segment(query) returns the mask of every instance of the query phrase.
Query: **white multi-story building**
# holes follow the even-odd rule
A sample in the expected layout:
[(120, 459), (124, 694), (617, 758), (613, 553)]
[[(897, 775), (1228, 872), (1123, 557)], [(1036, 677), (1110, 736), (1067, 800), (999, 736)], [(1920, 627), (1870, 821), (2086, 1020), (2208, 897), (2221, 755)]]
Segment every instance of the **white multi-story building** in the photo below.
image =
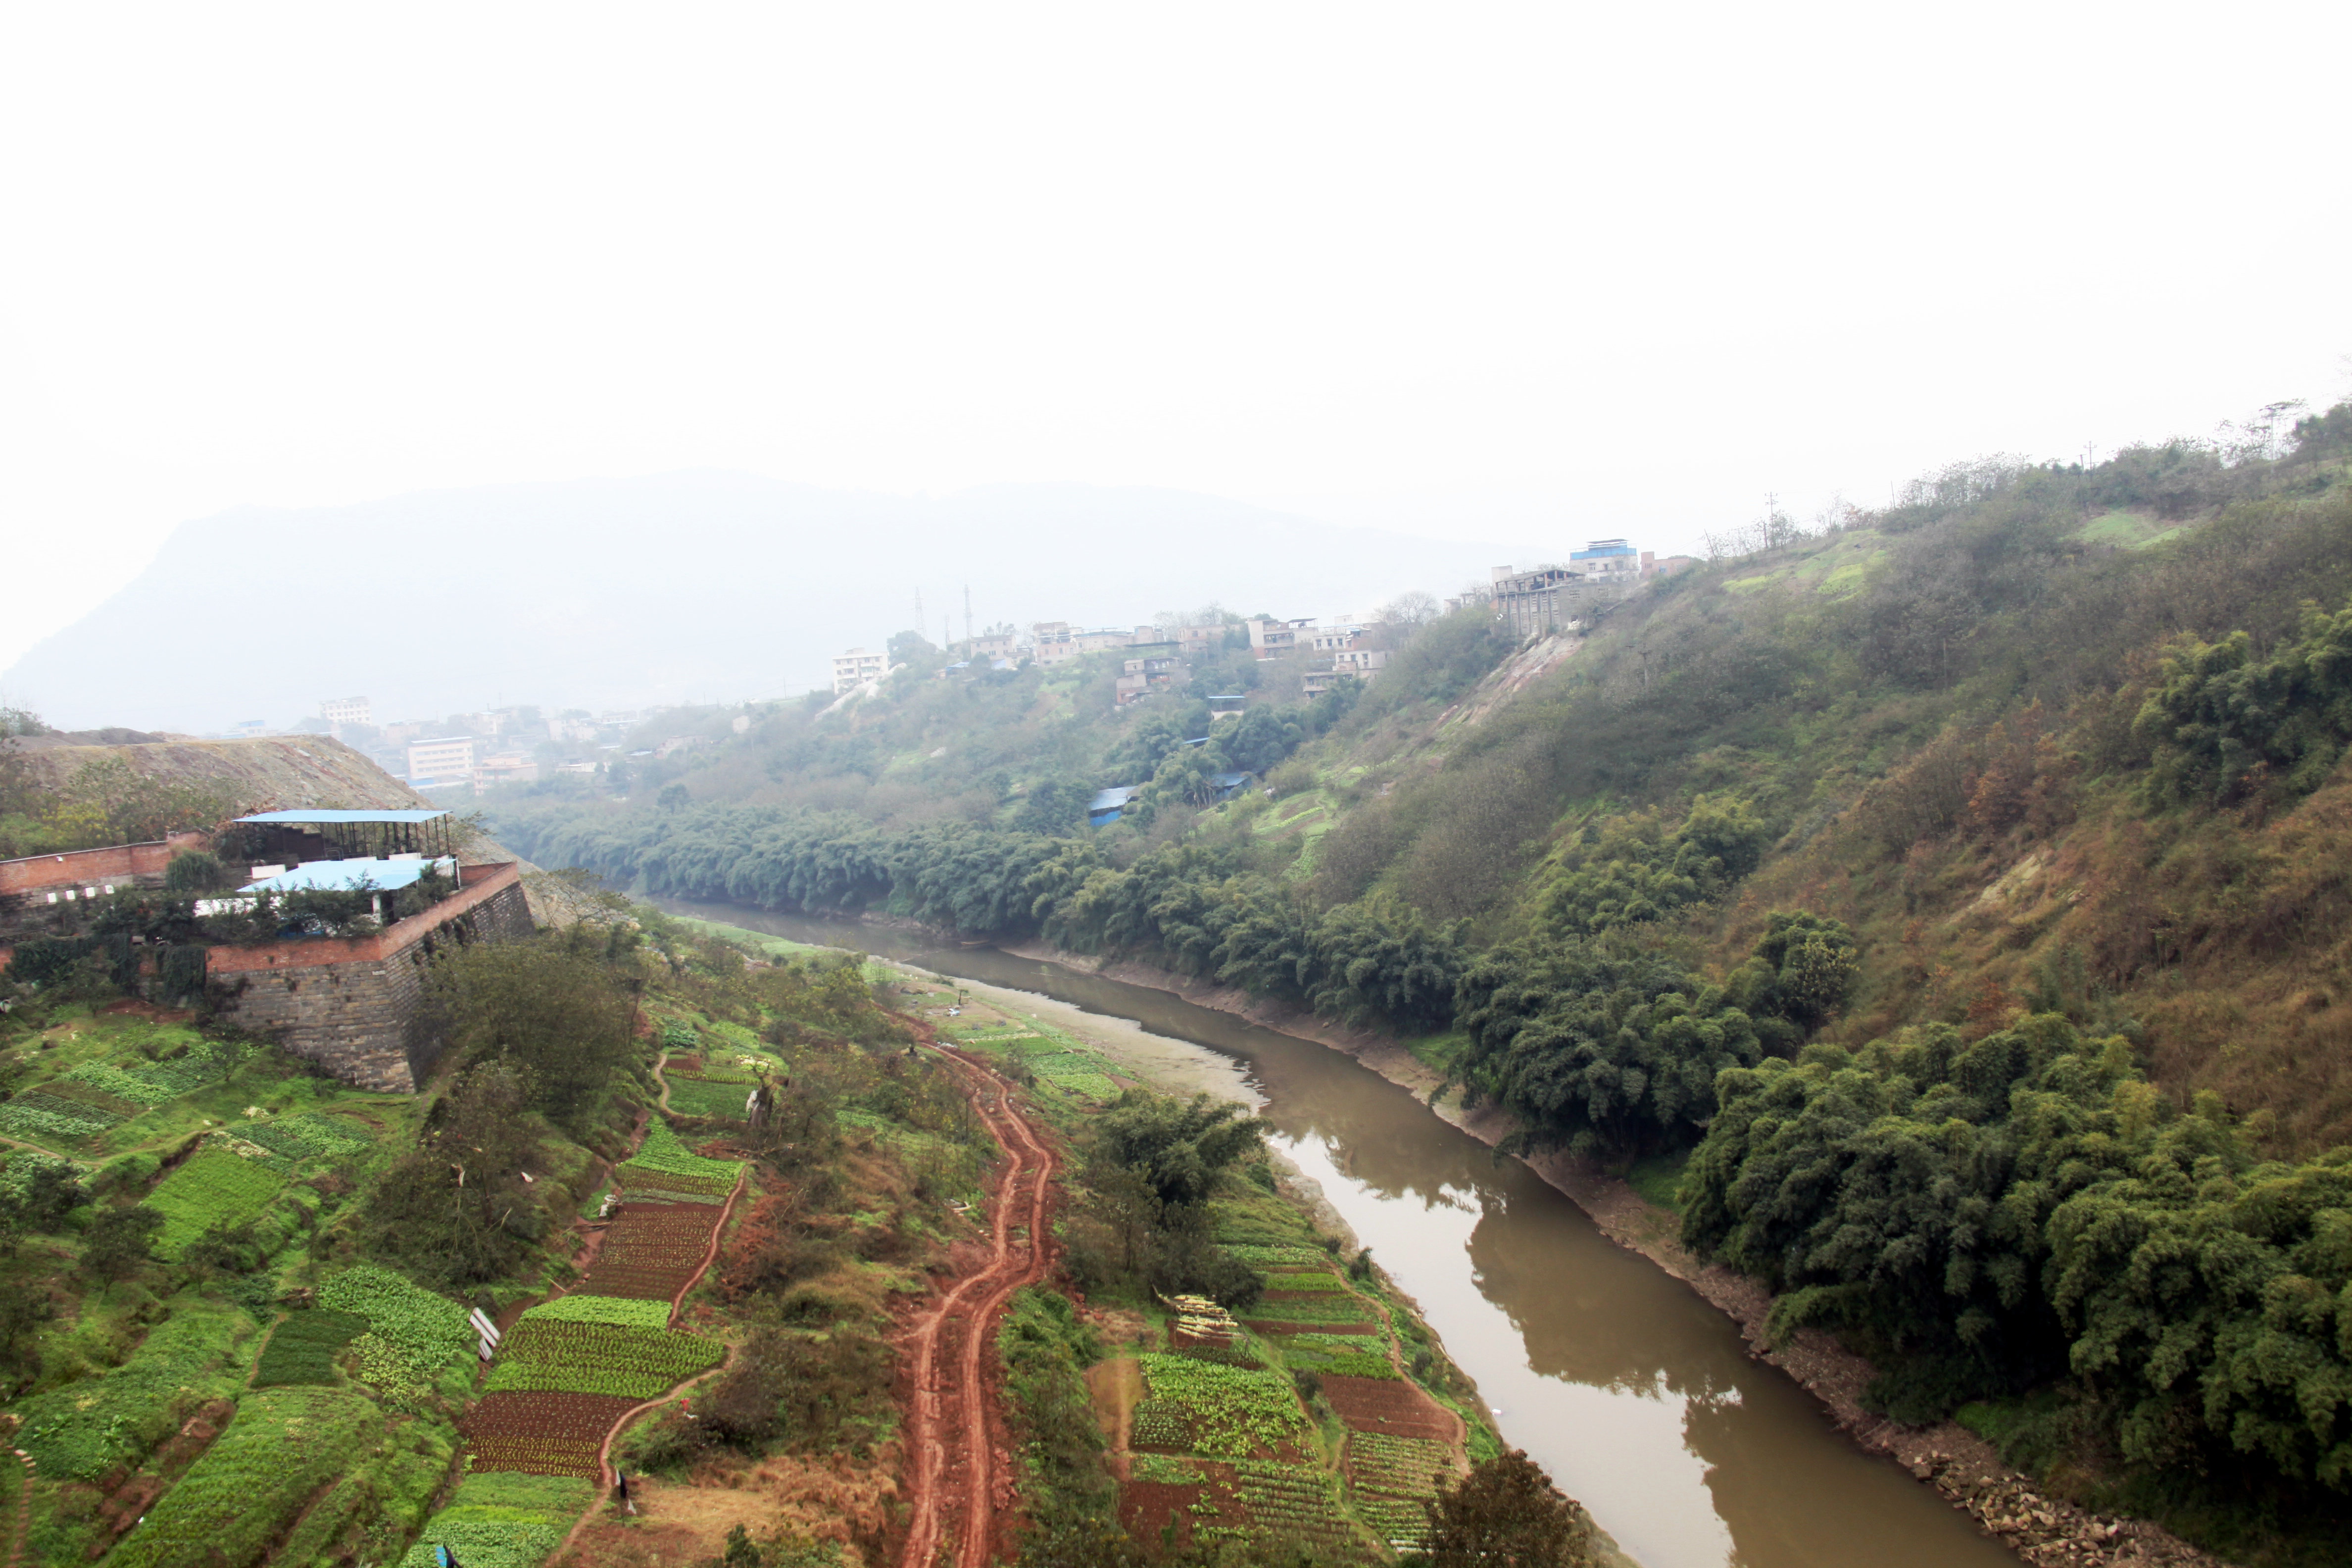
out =
[(473, 779), (476, 770), (475, 736), (466, 735), (415, 741), (407, 747), (408, 779), (412, 782), (427, 779), (444, 782)]
[(887, 655), (872, 653), (860, 647), (833, 658), (833, 690), (837, 697), (870, 681), (879, 679), (887, 671)]
[(333, 730), (348, 724), (371, 725), (373, 721), (369, 699), (363, 695), (338, 700), (330, 700), (320, 704), (320, 716)]

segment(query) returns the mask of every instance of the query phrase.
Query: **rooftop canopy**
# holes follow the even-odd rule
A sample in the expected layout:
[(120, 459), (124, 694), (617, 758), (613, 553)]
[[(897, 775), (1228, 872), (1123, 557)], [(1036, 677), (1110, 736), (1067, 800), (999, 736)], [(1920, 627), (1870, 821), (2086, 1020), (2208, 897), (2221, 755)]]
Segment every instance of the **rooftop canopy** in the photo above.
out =
[(342, 810), (311, 809), (271, 811), (236, 818), (241, 823), (296, 825), (419, 824), (441, 818), (449, 815), (446, 809), (379, 810)]
[(238, 890), (249, 893), (312, 890), (349, 891), (369, 889), (387, 892), (407, 887), (435, 869), (454, 873), (454, 860), (431, 861), (417, 858), (394, 859), (368, 858), (313, 861), (245, 886)]

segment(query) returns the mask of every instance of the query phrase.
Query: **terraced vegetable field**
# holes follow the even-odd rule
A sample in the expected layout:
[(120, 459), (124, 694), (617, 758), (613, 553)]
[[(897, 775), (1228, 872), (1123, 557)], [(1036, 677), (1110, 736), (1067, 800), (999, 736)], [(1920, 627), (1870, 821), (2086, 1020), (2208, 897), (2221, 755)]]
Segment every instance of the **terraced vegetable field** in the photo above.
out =
[(50, 1144), (82, 1144), (98, 1138), (126, 1119), (101, 1107), (64, 1098), (45, 1089), (34, 1089), (19, 1095), (0, 1106), (0, 1131), (27, 1141)]
[(1391, 1436), (1428, 1438), (1449, 1443), (1456, 1439), (1460, 1429), (1459, 1419), (1411, 1382), (1333, 1374), (1323, 1377), (1324, 1397), (1346, 1426), (1354, 1431)]
[[(1247, 1458), (1262, 1451), (1276, 1454), (1307, 1428), (1291, 1381), (1280, 1373), (1247, 1371), (1171, 1354), (1147, 1353), (1139, 1358), (1151, 1399), (1174, 1406), (1189, 1427), (1194, 1451), (1230, 1459)], [(1141, 1421), (1146, 1405), (1138, 1405), (1138, 1421)]]
[(1243, 1319), (1255, 1328), (1261, 1321), (1326, 1325), (1360, 1323), (1370, 1326), (1376, 1321), (1374, 1311), (1356, 1296), (1297, 1293), (1276, 1300), (1264, 1300)]
[(746, 1114), (746, 1100), (752, 1085), (749, 1077), (741, 1079), (686, 1077), (672, 1071), (665, 1075), (669, 1089), (668, 1107), (681, 1114), (698, 1117), (742, 1121)]
[(198, 1563), (239, 1568), (259, 1562), (286, 1525), (321, 1486), (343, 1475), (380, 1441), (384, 1426), (382, 1411), (355, 1390), (302, 1387), (263, 1390), (241, 1400), (235, 1420), (108, 1559), (129, 1568), (177, 1568)]
[(1452, 1447), (1443, 1441), (1351, 1431), (1345, 1450), (1357, 1510), (1387, 1542), (1399, 1549), (1417, 1547), (1425, 1537), (1428, 1521), (1423, 1503), (1433, 1498), (1440, 1481), (1459, 1472)]
[(330, 1384), (334, 1381), (333, 1356), (369, 1328), (369, 1320), (362, 1315), (325, 1309), (298, 1311), (275, 1329), (259, 1357), (255, 1374), (256, 1386)]
[(578, 1289), (579, 1294), (669, 1301), (682, 1290), (701, 1265), (709, 1245), (713, 1216), (708, 1205), (698, 1204), (631, 1203), (623, 1205)]
[(741, 1166), (693, 1155), (656, 1115), (635, 1159), (614, 1169), (676, 1180), (725, 1184), (692, 1202), (625, 1204), (605, 1232), (597, 1258), (573, 1292), (528, 1309), (502, 1342), (482, 1400), (462, 1426), (475, 1472), (519, 1472), (603, 1481), (601, 1450), (614, 1424), (635, 1407), (721, 1363), (725, 1349), (714, 1342), (668, 1328), (674, 1302), (699, 1274)]
[(154, 1248), (158, 1256), (170, 1259), (215, 1223), (238, 1224), (256, 1217), (284, 1186), (283, 1177), (264, 1162), (247, 1160), (219, 1147), (207, 1147), (197, 1152), (147, 1195), (145, 1203), (164, 1215), (165, 1222)]
[(1342, 1507), (1337, 1479), (1319, 1469), (1242, 1459), (1235, 1464), (1238, 1479), (1237, 1494), (1259, 1536), (1312, 1543), (1318, 1562), (1354, 1559), (1365, 1555), (1360, 1538)]
[(1324, 1375), (1349, 1375), (1380, 1379), (1399, 1378), (1384, 1336), (1307, 1332), (1290, 1335), (1284, 1342), (1285, 1359), (1289, 1365), (1307, 1369)]
[(474, 1471), (517, 1471), (552, 1476), (571, 1476), (601, 1484), (600, 1457), (604, 1440), (616, 1422), (641, 1401), (629, 1396), (541, 1391), (488, 1393), (461, 1424)]
[(365, 1317), (370, 1329), (352, 1342), (360, 1358), (360, 1378), (377, 1388), (396, 1406), (422, 1398), (438, 1377), (473, 1356), (466, 1308), (376, 1264), (359, 1264), (327, 1280), (318, 1290), (320, 1307)]
[(346, 1118), (305, 1113), (271, 1120), (254, 1120), (236, 1123), (228, 1130), (232, 1135), (267, 1150), (274, 1158), (272, 1163), (289, 1170), (325, 1163), (366, 1149), (373, 1141), (361, 1125)]
[(707, 1204), (722, 1204), (742, 1173), (740, 1162), (707, 1159), (690, 1152), (662, 1116), (653, 1117), (640, 1148), (631, 1159), (614, 1168), (614, 1178), (625, 1193)]
[(679, 1382), (718, 1364), (724, 1358), (721, 1346), (698, 1336), (655, 1328), (527, 1316), (506, 1337), (488, 1384), (488, 1391), (544, 1391), (610, 1394), (641, 1400), (655, 1398)]
[(558, 1549), (573, 1521), (593, 1498), (595, 1489), (576, 1478), (536, 1476), (511, 1471), (467, 1475), (459, 1484), (449, 1504), (426, 1523), (419, 1541), (402, 1560), (401, 1568), (439, 1568), (435, 1548), (445, 1545), (465, 1568), (537, 1568)]

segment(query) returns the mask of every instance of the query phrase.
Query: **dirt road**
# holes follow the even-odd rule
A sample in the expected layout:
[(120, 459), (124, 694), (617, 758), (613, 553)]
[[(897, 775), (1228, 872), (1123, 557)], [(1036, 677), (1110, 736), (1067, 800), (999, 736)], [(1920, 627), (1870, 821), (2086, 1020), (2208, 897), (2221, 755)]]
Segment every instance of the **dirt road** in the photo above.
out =
[(909, 1500), (913, 1510), (901, 1568), (934, 1568), (943, 1540), (953, 1534), (955, 1568), (986, 1568), (992, 1558), (999, 1511), (1012, 1498), (1011, 1460), (991, 1436), (992, 1401), (986, 1370), (992, 1365), (994, 1324), (1014, 1291), (1043, 1279), (1046, 1271), (1047, 1193), (1056, 1163), (1050, 1148), (1013, 1104), (1006, 1081), (982, 1064), (956, 1051), (940, 1052), (962, 1075), (975, 1110), (1010, 1159), (994, 1196), (990, 1251), (985, 1267), (962, 1278), (912, 1325)]

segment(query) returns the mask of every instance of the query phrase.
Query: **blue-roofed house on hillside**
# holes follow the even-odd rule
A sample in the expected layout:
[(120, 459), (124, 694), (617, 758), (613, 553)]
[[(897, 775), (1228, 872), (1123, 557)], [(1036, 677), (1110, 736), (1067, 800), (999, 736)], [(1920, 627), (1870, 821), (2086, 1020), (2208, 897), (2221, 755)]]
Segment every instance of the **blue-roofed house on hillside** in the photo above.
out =
[(1641, 574), (1641, 553), (1624, 538), (1591, 541), (1584, 550), (1570, 552), (1570, 566), (1585, 582), (1637, 582)]
[(1108, 787), (1097, 792), (1088, 804), (1088, 822), (1090, 826), (1100, 827), (1118, 820), (1122, 812), (1142, 790), (1142, 785)]

